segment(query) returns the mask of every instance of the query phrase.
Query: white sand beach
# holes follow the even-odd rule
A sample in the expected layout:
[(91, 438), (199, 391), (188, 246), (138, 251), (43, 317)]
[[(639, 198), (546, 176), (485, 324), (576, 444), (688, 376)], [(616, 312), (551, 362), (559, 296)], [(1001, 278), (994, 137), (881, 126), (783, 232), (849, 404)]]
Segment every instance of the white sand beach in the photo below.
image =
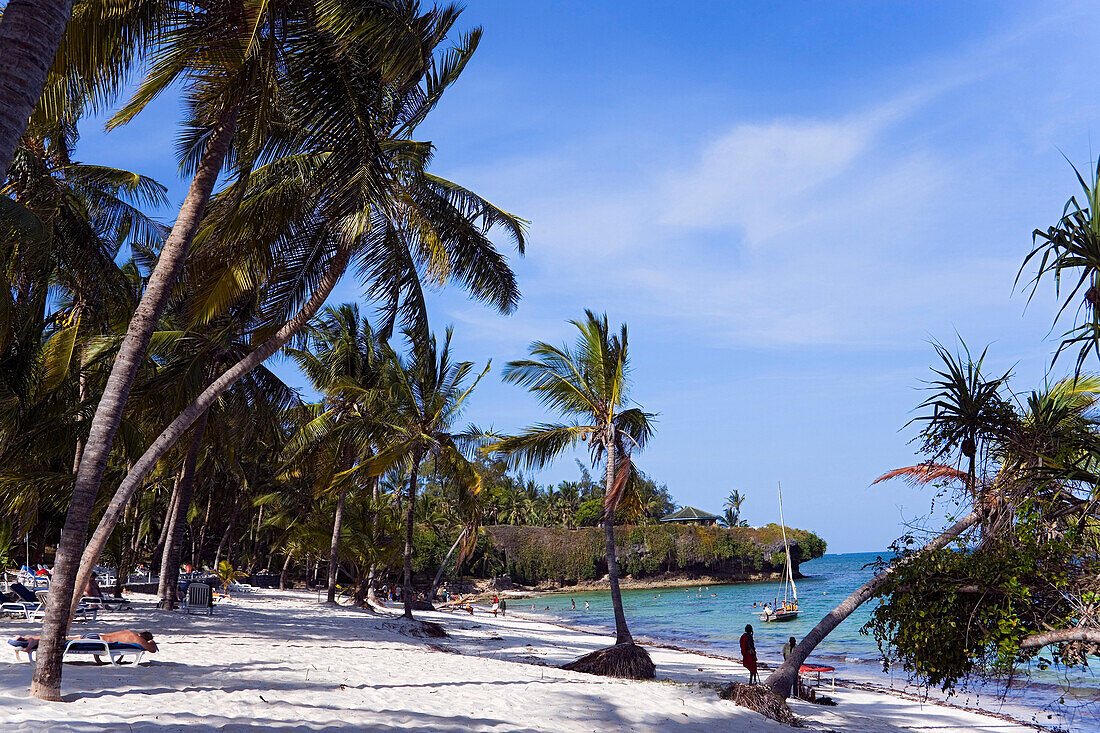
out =
[[(747, 673), (738, 663), (666, 648), (651, 648), (659, 680), (651, 682), (612, 680), (555, 668), (611, 640), (514, 614), (498, 619), (484, 613), (423, 613), (418, 616), (444, 624), (450, 638), (430, 640), (412, 635), (397, 613), (377, 615), (346, 607), (326, 608), (313, 593), (257, 590), (219, 605), (213, 616), (156, 612), (151, 602), (139, 602), (132, 611), (103, 613), (97, 622), (75, 625), (74, 633), (130, 628), (153, 631), (162, 649), (136, 668), (67, 664), (64, 671), (65, 703), (45, 703), (26, 696), (32, 666), (9, 655), (0, 666), (0, 709), (5, 730), (91, 731), (104, 729), (141, 731), (238, 730), (256, 726), (317, 731), (340, 729), (462, 731), (776, 731), (789, 729), (724, 700), (699, 682), (747, 681)], [(838, 687), (834, 696), (839, 705), (829, 708), (793, 700), (792, 706), (812, 730), (866, 732), (911, 730), (1021, 732), (1031, 728), (979, 714), (879, 693)], [(6, 638), (37, 628), (30, 621), (3, 620), (0, 631)]]

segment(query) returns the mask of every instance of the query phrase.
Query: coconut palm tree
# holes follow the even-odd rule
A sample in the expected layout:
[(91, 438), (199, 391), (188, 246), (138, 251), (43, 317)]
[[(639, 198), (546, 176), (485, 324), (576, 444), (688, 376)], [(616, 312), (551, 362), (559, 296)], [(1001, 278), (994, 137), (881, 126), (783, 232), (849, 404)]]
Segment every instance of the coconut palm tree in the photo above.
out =
[[(189, 117), (184, 139), (184, 168), (194, 174), (176, 221), (166, 239), (130, 323), (93, 416), (56, 557), (51, 596), (46, 609), (38, 660), (32, 677), (31, 694), (42, 699), (60, 700), (61, 658), (77, 582), (78, 564), (85, 542), (92, 509), (127, 402), (156, 326), (169, 300), (218, 179), (228, 159), (235, 163), (237, 176), (245, 175), (266, 143), (269, 126), (283, 121), (273, 118), (273, 103), (291, 41), (300, 37), (300, 23), (314, 20), (313, 3), (240, 1), (201, 4), (174, 3), (154, 35), (155, 60), (148, 75), (129, 102), (107, 123), (110, 128), (132, 120), (159, 92), (183, 80)], [(238, 138), (238, 123), (246, 133)]]
[(724, 505), (724, 513), (722, 522), (727, 527), (734, 527), (741, 526), (740, 513), (740, 509), (746, 497), (740, 494), (739, 490), (732, 490), (728, 496)]
[[(502, 373), (505, 381), (528, 387), (543, 405), (567, 418), (569, 422), (535, 424), (519, 435), (502, 438), (488, 446), (490, 450), (523, 462), (529, 467), (543, 467), (580, 442), (588, 442), (593, 465), (605, 462), (603, 521), (609, 579), (616, 626), (616, 644), (636, 648), (648, 663), (648, 676), (653, 677), (653, 667), (644, 651), (634, 645), (623, 611), (615, 547), (614, 526), (615, 511), (629, 486), (633, 469), (631, 458), (632, 450), (643, 448), (653, 432), (655, 415), (630, 406), (627, 326), (623, 323), (617, 335), (610, 332), (607, 316), (586, 311), (584, 320), (570, 321), (579, 331), (575, 346), (556, 347), (544, 342), (535, 342), (530, 347), (531, 359), (511, 361)], [(643, 664), (638, 667), (644, 674), (647, 665)]]
[[(415, 2), (400, 6), (401, 12), (412, 15), (402, 27), (422, 34), (422, 63), (413, 82), (388, 84), (379, 102), (377, 76), (362, 68), (354, 48), (330, 38), (319, 42), (326, 63), (341, 72), (310, 79), (309, 90), (317, 88), (331, 97), (323, 119), (305, 128), (318, 131), (320, 153), (289, 155), (252, 172), (242, 197), (234, 190), (224, 196), (226, 219), (212, 215), (211, 230), (220, 234), (206, 254), (222, 266), (222, 275), (211, 277), (205, 305), (195, 307), (199, 320), (209, 318), (246, 293), (257, 293), (269, 320), (256, 331), (268, 336), (255, 350), (224, 372), (156, 438), (119, 486), (81, 559), (79, 579), (90, 577), (103, 546), (134, 491), (164, 453), (226, 389), (285, 345), (317, 312), (355, 256), (372, 295), (383, 303), (383, 337), (400, 316), (423, 335), (427, 323), (420, 277), (462, 283), (473, 296), (509, 313), (519, 299), (513, 273), (486, 235), (489, 229), (500, 224), (514, 237), (522, 254), (524, 222), (458, 185), (425, 172), (431, 146), (408, 138), (461, 72), (477, 45), (478, 32), (470, 32), (455, 49), (434, 60), (432, 54), (458, 15), (453, 6), (418, 16)], [(379, 160), (391, 166), (386, 175), (377, 175)], [(333, 131), (329, 121), (338, 119), (342, 125)]]
[(297, 454), (307, 449), (314, 449), (322, 442), (333, 443), (331, 454), (339, 463), (325, 473), (331, 478), (326, 489), (337, 494), (329, 556), (328, 603), (335, 603), (340, 538), (345, 502), (352, 483), (345, 474), (358, 463), (370, 458), (377, 444), (372, 439), (380, 422), (376, 420), (388, 362), (367, 320), (360, 317), (357, 304), (344, 304), (327, 308), (304, 334), (305, 347), (286, 350), (323, 398), (321, 403), (306, 407), (312, 418), (302, 426), (288, 447)]
[(441, 562), (427, 595), (428, 601), (434, 601), (439, 586), (452, 556), (458, 551), (455, 563), (457, 569), (472, 553), (476, 546), (479, 534), (482, 529), (482, 520), (487, 510), (488, 492), (483, 490), (483, 478), (477, 470), (470, 470), (466, 464), (451, 463), (440, 463), (438, 472), (449, 490), (448, 495), (447, 510), (448, 518), (459, 527), (459, 534)]
[(403, 585), (404, 616), (411, 619), (414, 599), (412, 584), (412, 555), (417, 491), (421, 462), (429, 456), (453, 474), (463, 476), (461, 484), (475, 491), (480, 489), (475, 467), (465, 458), (479, 437), (474, 431), (454, 432), (456, 422), (466, 406), (467, 399), (490, 367), (490, 363), (467, 385), (467, 379), (473, 372), (474, 362), (453, 362), (450, 351), (452, 331), (449, 327), (441, 347), (433, 336), (427, 339), (410, 338), (410, 354), (405, 358), (391, 352), (393, 375), (388, 397), (389, 409), (387, 418), (388, 446), (374, 458), (362, 464), (362, 469), (376, 476), (398, 466), (409, 473), (405, 506), (405, 539)]
[(127, 269), (114, 262), (121, 246), (139, 247), (157, 241), (161, 228), (137, 207), (164, 203), (164, 189), (153, 180), (125, 171), (72, 160), (75, 136), (73, 126), (59, 122), (51, 126), (33, 125), (17, 150), (2, 190), (8, 205), (0, 206), (0, 266), (6, 283), (0, 293), (0, 425), (0, 471), (14, 480), (4, 484), (1, 500), (21, 524), (33, 521), (39, 507), (63, 510), (71, 495), (74, 462), (79, 462), (88, 385), (109, 355), (95, 340), (110, 332), (133, 305), (136, 286)]
[[(192, 433), (183, 453), (183, 459), (164, 524), (164, 537), (160, 561), (160, 605), (166, 608), (174, 608), (182, 547), (183, 531), (191, 501), (200, 450), (208, 424), (217, 439), (237, 431), (240, 442), (252, 439), (262, 442), (273, 442), (282, 437), (282, 413), (299, 402), (297, 395), (270, 371), (260, 367), (236, 384), (192, 426)], [(250, 349), (246, 339), (249, 317), (239, 309), (234, 315), (189, 332), (183, 332), (157, 349), (157, 370), (155, 375), (136, 385), (136, 394), (147, 401), (152, 394), (157, 396), (158, 409), (155, 424), (161, 424), (182, 405), (186, 405), (206, 385), (211, 371), (238, 358)], [(249, 426), (246, 430), (239, 430), (242, 424)]]

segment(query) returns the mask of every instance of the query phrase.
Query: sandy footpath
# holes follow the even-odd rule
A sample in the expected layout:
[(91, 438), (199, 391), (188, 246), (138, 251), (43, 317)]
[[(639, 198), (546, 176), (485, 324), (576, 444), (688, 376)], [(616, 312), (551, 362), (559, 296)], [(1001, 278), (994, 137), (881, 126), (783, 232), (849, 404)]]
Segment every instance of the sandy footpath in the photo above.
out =
[[(65, 665), (63, 689), (68, 703), (45, 703), (26, 697), (32, 667), (8, 654), (0, 664), (0, 726), (5, 730), (89, 731), (102, 729), (144, 731), (239, 730), (256, 726), (315, 731), (343, 729), (461, 731), (791, 731), (720, 698), (697, 682), (746, 681), (746, 672), (738, 663), (671, 649), (651, 648), (660, 681), (640, 682), (606, 679), (554, 668), (612, 640), (517, 615), (502, 619), (483, 614), (423, 613), (418, 616), (444, 624), (451, 638), (421, 639), (396, 615), (375, 615), (354, 609), (325, 607), (309, 592), (254, 591), (221, 604), (212, 616), (156, 612), (150, 602), (139, 602), (132, 611), (101, 614), (98, 622), (75, 625), (74, 633), (130, 628), (153, 631), (162, 650), (140, 666)], [(792, 708), (807, 719), (810, 730), (872, 732), (927, 730), (945, 733), (953, 731), (1024, 732), (1032, 729), (974, 713), (877, 693), (837, 688), (834, 709), (793, 701)], [(36, 629), (32, 621), (0, 620), (0, 634), (5, 638)]]

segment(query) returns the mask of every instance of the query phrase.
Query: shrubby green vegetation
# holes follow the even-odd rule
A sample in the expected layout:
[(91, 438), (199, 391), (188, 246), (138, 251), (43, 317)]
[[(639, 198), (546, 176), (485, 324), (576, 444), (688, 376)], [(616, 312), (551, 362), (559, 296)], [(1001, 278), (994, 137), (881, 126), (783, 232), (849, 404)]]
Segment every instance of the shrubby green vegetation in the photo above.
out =
[[(956, 547), (918, 555), (896, 570), (883, 591), (883, 599), (862, 631), (875, 635), (886, 663), (894, 658), (914, 680), (948, 689), (972, 674), (1009, 673), (1019, 664), (1034, 661), (1043, 669), (1053, 661), (1071, 664), (1081, 663), (1087, 648), (1075, 643), (1054, 647), (1052, 654), (1041, 655), (1042, 648), (1026, 644), (1028, 637), (1042, 629), (1072, 627), (1080, 615), (1074, 597), (1093, 605), (1098, 598), (1095, 590), (1082, 590), (1097, 585), (1091, 570), (1096, 556), (1084, 557), (1082, 547), (1096, 547), (1098, 526), (1092, 522), (1050, 537), (1041, 525), (1043, 519), (1032, 505), (1021, 511), (1011, 537), (994, 537), (981, 547)], [(904, 553), (907, 547), (895, 546)]]
[(1008, 673), (1021, 663), (1084, 665), (1100, 646), (1100, 516), (1096, 499), (1100, 476), (1100, 376), (1082, 372), (1089, 355), (1100, 356), (1100, 164), (1089, 181), (1075, 169), (1081, 192), (1069, 199), (1055, 225), (1033, 231), (1033, 247), (1021, 266), (1018, 281), (1030, 276), (1033, 296), (1041, 282), (1053, 280), (1061, 306), (1053, 320), (1073, 313), (1074, 323), (1063, 335), (1054, 362), (1066, 351), (1077, 351), (1073, 374), (1022, 393), (1011, 389), (1012, 372), (991, 372), (986, 365), (987, 349), (974, 356), (964, 342), (954, 352), (934, 342), (938, 360), (928, 383), (929, 396), (919, 406), (921, 463), (888, 471), (874, 483), (901, 476), (914, 484), (935, 486), (940, 511), (946, 495), (954, 515), (946, 528), (921, 542), (908, 535), (895, 544), (896, 557), (822, 619), (765, 683), (777, 694), (788, 695), (800, 666), (817, 645), (861, 604), (876, 597), (880, 601), (864, 631), (875, 635), (887, 664), (893, 659), (918, 682), (951, 688), (971, 674)]
[[(779, 572), (784, 562), (781, 540), (776, 553), (774, 536), (779, 530), (777, 524), (758, 529), (744, 527), (732, 528), (673, 525), (621, 526), (616, 529), (617, 547), (621, 572), (639, 578), (664, 573), (703, 574), (740, 579), (762, 572)], [(564, 583), (595, 579), (606, 572), (603, 533), (597, 529), (526, 528), (497, 526), (487, 528), (493, 550), (502, 556), (504, 569), (517, 583), (530, 584), (548, 581)], [(792, 559), (795, 563), (819, 557), (825, 552), (825, 542), (811, 532), (789, 528), (788, 535), (792, 543)]]

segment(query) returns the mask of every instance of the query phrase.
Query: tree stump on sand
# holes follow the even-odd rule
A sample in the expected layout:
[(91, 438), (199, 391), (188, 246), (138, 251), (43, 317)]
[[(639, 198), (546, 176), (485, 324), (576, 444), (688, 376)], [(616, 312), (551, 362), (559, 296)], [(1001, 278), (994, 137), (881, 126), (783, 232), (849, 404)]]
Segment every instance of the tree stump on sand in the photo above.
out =
[(752, 685), (743, 683), (733, 682), (719, 689), (719, 697), (731, 701), (740, 706), (745, 707), (761, 714), (768, 718), (793, 727), (803, 727), (802, 721), (792, 712), (783, 698), (775, 693), (766, 686), (758, 684)]
[(561, 667), (563, 669), (592, 674), (632, 679), (653, 679), (655, 675), (655, 667), (647, 651), (636, 643), (622, 643), (595, 651)]

